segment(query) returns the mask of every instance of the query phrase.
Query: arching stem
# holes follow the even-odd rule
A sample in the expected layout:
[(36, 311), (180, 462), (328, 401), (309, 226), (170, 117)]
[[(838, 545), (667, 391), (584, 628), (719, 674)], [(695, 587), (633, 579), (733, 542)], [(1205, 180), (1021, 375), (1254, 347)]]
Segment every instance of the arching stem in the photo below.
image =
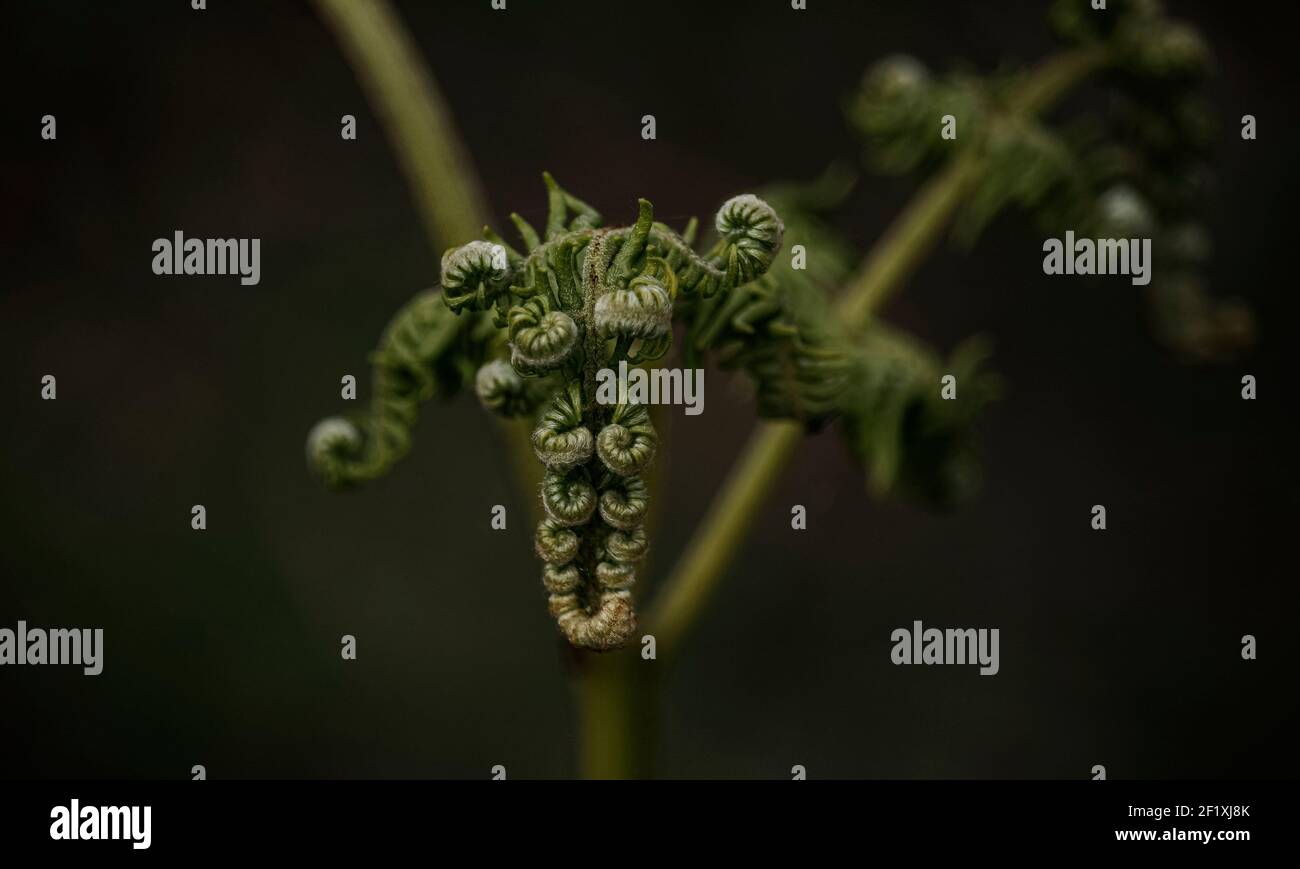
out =
[[(792, 422), (760, 422), (677, 565), (663, 585), (647, 616), (647, 629), (658, 638), (658, 656), (667, 666), (678, 650), (680, 642), (709, 601), (802, 436), (802, 427)], [(982, 169), (975, 158), (963, 155), (926, 183), (874, 246), (841, 297), (837, 313), (852, 331), (864, 328), (875, 311), (909, 277), (936, 245), (970, 185)], [(1108, 56), (1099, 49), (1072, 50), (1047, 60), (1025, 78), (1007, 100), (1012, 109), (1029, 115), (1042, 111), (1105, 64)]]

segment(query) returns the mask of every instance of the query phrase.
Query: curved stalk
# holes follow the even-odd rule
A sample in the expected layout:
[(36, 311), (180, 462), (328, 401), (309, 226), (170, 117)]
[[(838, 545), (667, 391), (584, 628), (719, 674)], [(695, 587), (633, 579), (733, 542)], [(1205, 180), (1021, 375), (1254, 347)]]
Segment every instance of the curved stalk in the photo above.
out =
[[(672, 574), (667, 578), (647, 617), (648, 631), (656, 636), (659, 656), (664, 665), (670, 662), (682, 638), (707, 604), (802, 435), (802, 427), (790, 422), (760, 423)], [(862, 330), (876, 310), (914, 271), (939, 240), (972, 181), (982, 169), (974, 156), (962, 156), (925, 184), (905, 210), (893, 222), (865, 259), (841, 298), (838, 313), (851, 330)], [(1097, 48), (1070, 51), (1047, 60), (1025, 78), (1006, 101), (1010, 110), (1027, 114), (1041, 112), (1107, 62), (1107, 56)]]
[(804, 435), (803, 426), (795, 421), (761, 422), (708, 510), (704, 523), (699, 527), (675, 569), (663, 586), (647, 616), (647, 631), (656, 637), (657, 654), (661, 661), (670, 661), (683, 635), (710, 599), (780, 473)]
[(405, 174), (435, 256), (451, 246), (479, 236), (488, 218), (485, 200), (467, 149), (463, 146), (442, 95), (403, 24), (387, 0), (313, 0), (322, 17), (337, 38), (391, 142)]

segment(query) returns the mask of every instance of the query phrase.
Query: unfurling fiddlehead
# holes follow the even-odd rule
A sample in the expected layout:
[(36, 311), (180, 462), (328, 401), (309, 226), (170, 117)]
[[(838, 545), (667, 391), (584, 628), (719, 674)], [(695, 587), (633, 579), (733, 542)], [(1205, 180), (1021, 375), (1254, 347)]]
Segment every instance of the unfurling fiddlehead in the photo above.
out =
[(686, 351), (688, 363), (698, 354), (711, 350), (723, 367), (744, 370), (755, 384), (759, 415), (766, 417), (796, 419), (816, 428), (837, 412), (851, 367), (845, 339), (832, 322), (827, 293), (847, 276), (854, 258), (843, 243), (799, 205), (817, 205), (842, 198), (853, 180), (834, 168), (818, 185), (767, 194), (785, 217), (784, 235), (810, 252), (805, 268), (794, 268), (784, 256), (757, 280), (696, 303), (690, 308)]
[(619, 404), (615, 410), (610, 422), (603, 427), (596, 440), (596, 451), (601, 460), (610, 471), (625, 477), (634, 476), (648, 467), (654, 456), (658, 438), (645, 406), (638, 404)]
[(468, 306), (484, 310), (494, 301), (503, 288), (508, 272), (508, 261), (505, 249), (501, 246), (487, 241), (474, 241), (460, 247), (450, 249), (444, 254), (441, 264), (441, 281), (447, 305), (454, 313)]
[(511, 364), (503, 359), (498, 358), (489, 361), (479, 368), (475, 376), (475, 389), (483, 408), (505, 417), (515, 417), (532, 413), (552, 391), (553, 383), (548, 379), (523, 379)]
[[(392, 319), (371, 359), (373, 370), (372, 397), (369, 412), (349, 417), (332, 417), (318, 423), (307, 439), (308, 462), (330, 487), (339, 488), (379, 477), (408, 452), (420, 404), (434, 397), (451, 397), (474, 376), (474, 369), (497, 340), (490, 322), (481, 315), (460, 319), (448, 310), (440, 291), (433, 290), (420, 293)], [(478, 384), (481, 396), (486, 388), (497, 390), (493, 400), (516, 411), (522, 399), (510, 400), (482, 377)]]
[[(828, 292), (847, 281), (855, 261), (852, 253), (833, 231), (810, 213), (842, 200), (850, 181), (833, 169), (819, 183), (764, 194), (777, 204), (785, 220), (787, 239), (810, 252), (804, 269), (779, 261), (759, 280), (693, 306), (687, 351), (713, 350), (724, 366), (741, 368), (755, 381), (760, 415), (798, 420), (813, 429), (835, 418), (854, 453), (870, 471), (869, 488), (878, 495), (904, 493), (934, 505), (946, 506), (970, 492), (978, 476), (974, 430), (979, 410), (997, 394), (995, 379), (979, 369), (985, 355), (981, 342), (970, 341), (958, 348), (945, 367), (937, 353), (897, 330), (876, 322), (855, 336), (835, 321)], [(941, 396), (941, 376), (952, 373), (960, 387), (952, 401)]]
[(591, 458), (593, 451), (593, 439), (590, 429), (583, 425), (581, 389), (578, 383), (570, 383), (565, 391), (556, 395), (552, 404), (533, 433), (532, 442), (539, 460), (551, 470), (563, 471), (584, 464)]
[(542, 301), (534, 299), (510, 309), (508, 316), (512, 361), (516, 368), (532, 373), (556, 368), (576, 349), (578, 338), (578, 328), (570, 315), (561, 310), (548, 310)]
[(670, 349), (674, 304), (726, 296), (763, 275), (780, 248), (784, 224), (770, 206), (753, 195), (737, 196), (723, 205), (716, 218), (718, 241), (704, 256), (692, 250), (693, 225), (684, 236), (653, 220), (651, 203), (641, 199), (636, 223), (630, 227), (602, 229), (600, 215), (545, 176), (550, 208), (544, 234), (516, 215), (512, 217), (528, 250), (519, 254), (495, 234), (447, 252), (442, 260), (447, 308), (469, 317), (486, 317), (503, 331), (505, 346), (478, 371), (475, 384), (486, 408), (515, 414), (537, 406), (536, 396), (545, 395), (544, 409), (531, 437), (533, 449), (546, 470), (540, 494), (545, 514), (534, 540), (552, 615), (569, 642), (582, 649), (607, 650), (625, 645), (637, 625), (631, 590), (649, 543), (643, 526), (649, 499), (642, 475), (654, 459), (658, 438), (645, 406), (636, 403), (600, 404), (597, 399), (598, 371), (660, 358)]
[[(1156, 338), (1178, 354), (1198, 361), (1231, 357), (1253, 340), (1253, 317), (1243, 302), (1213, 297), (1203, 278), (1209, 247), (1184, 242), (1207, 237), (1199, 222), (1210, 174), (1208, 158), (1215, 125), (1205, 99), (1211, 52), (1193, 28), (1166, 15), (1160, 0), (1114, 0), (1102, 11), (1081, 0), (1056, 0), (1051, 21), (1060, 39), (1099, 59), (1115, 85), (1107, 110), (1057, 133), (1017, 102), (1019, 78), (1000, 75), (984, 80), (965, 74), (933, 76), (916, 60), (903, 56), (887, 57), (869, 70), (850, 109), (850, 119), (866, 139), (869, 162), (882, 171), (900, 173), (961, 155), (978, 165), (977, 177), (966, 192), (953, 229), (958, 240), (969, 244), (1009, 204), (1029, 210), (1049, 233), (1073, 230), (1081, 236), (1124, 237), (1134, 221), (1116, 217), (1114, 205), (1129, 215), (1141, 211), (1140, 236), (1152, 238), (1153, 259), (1161, 264), (1145, 290), (1149, 320)], [(935, 135), (935, 119), (950, 116), (958, 126), (950, 140)]]

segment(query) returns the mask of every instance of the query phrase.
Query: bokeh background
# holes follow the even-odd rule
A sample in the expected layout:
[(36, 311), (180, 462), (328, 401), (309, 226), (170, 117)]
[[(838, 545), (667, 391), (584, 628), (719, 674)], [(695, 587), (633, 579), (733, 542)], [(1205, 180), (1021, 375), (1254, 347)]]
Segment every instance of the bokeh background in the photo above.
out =
[[(0, 297), (0, 624), (105, 628), (105, 672), (91, 679), (75, 668), (0, 668), (0, 777), (185, 778), (197, 762), (213, 777), (485, 777), (500, 762), (513, 778), (572, 776), (576, 762), (572, 692), (531, 551), (531, 529), (493, 422), (469, 397), (425, 412), (412, 456), (390, 477), (348, 495), (327, 495), (304, 468), (303, 438), (316, 419), (340, 411), (339, 377), (368, 381), (365, 358), (391, 314), (437, 270), (393, 155), (336, 44), (306, 4), (214, 1), (201, 13), (184, 1), (120, 4), (58, 0), (8, 9)], [(866, 497), (861, 473), (833, 432), (807, 439), (666, 684), (658, 772), (662, 776), (783, 777), (799, 762), (815, 777), (1084, 777), (1100, 762), (1112, 778), (1291, 777), (1299, 773), (1293, 525), (1297, 505), (1291, 385), (1296, 128), (1291, 122), (1292, 38), (1268, 4), (1176, 3), (1211, 41), (1220, 67), (1214, 93), (1224, 135), (1211, 214), (1216, 289), (1247, 298), (1259, 319), (1258, 349), (1230, 365), (1190, 368), (1157, 349), (1144, 327), (1141, 299), (1127, 281), (1079, 282), (1042, 276), (1039, 233), (1020, 215), (1001, 217), (971, 254), (941, 250), (884, 313), (944, 349), (974, 331), (991, 334), (1009, 393), (985, 417), (986, 484), (977, 500), (947, 515)], [(669, 223), (711, 213), (725, 197), (769, 183), (815, 177), (830, 160), (860, 154), (841, 107), (872, 60), (902, 49), (941, 69), (960, 61), (982, 70), (1033, 60), (1052, 50), (1042, 2), (816, 1), (796, 15), (785, 2), (559, 2), (399, 2), (399, 7), (449, 100), (499, 219), (516, 209), (536, 222), (544, 213), (543, 168), (618, 223), (647, 195)], [(645, 591), (683, 546), (754, 420), (743, 384), (711, 370), (704, 416), (674, 416), (666, 509)], [(971, 667), (893, 667), (889, 633), (917, 618), (937, 627), (999, 627), (1001, 674), (981, 679)], [(193, 237), (261, 237), (262, 282), (153, 276), (150, 243), (178, 228)], [(867, 177), (834, 223), (864, 249), (908, 199), (911, 181)], [(1239, 141), (1240, 115), (1259, 117), (1259, 141)], [(1108, 505), (1110, 530), (1089, 530), (1092, 504)], [(1239, 400), (1241, 374), (1259, 378), (1259, 401)], [(339, 636), (357, 635), (359, 660), (340, 661)], [(488, 510), (508, 505), (508, 532), (490, 531)], [(788, 529), (793, 503), (807, 505), (809, 530)], [(340, 140), (339, 117), (358, 116), (358, 141)], [(1259, 660), (1240, 660), (1242, 634), (1259, 637)], [(58, 141), (40, 140), (39, 117), (57, 115)], [(44, 373), (58, 376), (58, 401), (39, 400)], [(193, 503), (207, 505), (208, 531), (190, 531)], [(656, 114), (659, 140), (641, 140), (639, 118)]]

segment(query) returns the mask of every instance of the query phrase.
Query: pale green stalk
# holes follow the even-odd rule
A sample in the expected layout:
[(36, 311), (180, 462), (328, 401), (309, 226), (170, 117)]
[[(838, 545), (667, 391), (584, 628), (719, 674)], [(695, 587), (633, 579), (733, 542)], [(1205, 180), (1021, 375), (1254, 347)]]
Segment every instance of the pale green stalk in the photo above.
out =
[[(670, 661), (681, 639), (708, 603), (803, 433), (802, 427), (792, 422), (760, 422), (671, 576), (666, 580), (646, 619), (647, 631), (656, 636), (660, 661)], [(853, 332), (863, 329), (879, 306), (908, 278), (939, 241), (970, 183), (977, 178), (981, 168), (974, 158), (964, 155), (926, 183), (875, 245), (842, 295), (837, 313)], [(1104, 54), (1095, 49), (1071, 51), (1050, 59), (1030, 74), (1008, 98), (1009, 109), (1026, 114), (1041, 112), (1106, 62)]]
[(486, 203), (467, 149), (463, 146), (441, 92), (397, 14), (387, 0), (314, 0), (323, 20), (329, 25), (353, 68), (398, 157), (436, 257), (448, 247), (479, 237), (488, 217)]

